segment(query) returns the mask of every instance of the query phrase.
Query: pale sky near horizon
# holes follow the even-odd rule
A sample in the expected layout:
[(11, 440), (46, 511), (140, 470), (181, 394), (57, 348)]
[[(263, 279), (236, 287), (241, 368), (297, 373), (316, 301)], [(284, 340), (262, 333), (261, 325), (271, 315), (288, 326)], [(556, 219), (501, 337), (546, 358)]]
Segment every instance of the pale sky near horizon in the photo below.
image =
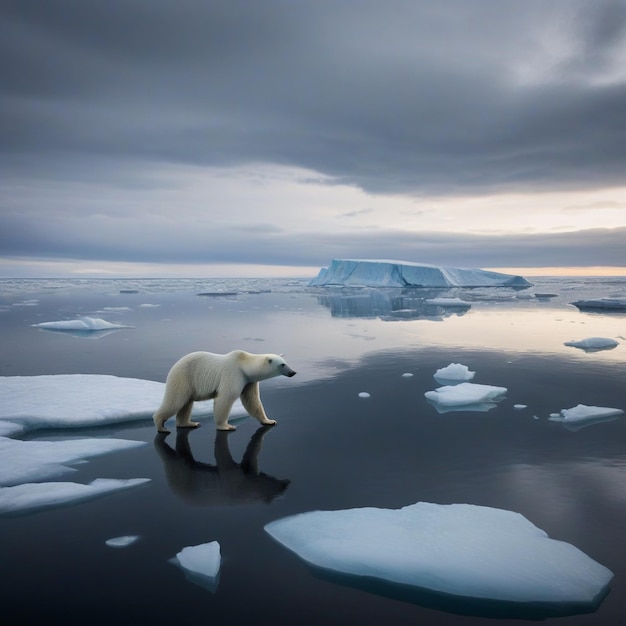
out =
[(0, 1), (0, 276), (311, 276), (334, 258), (387, 258), (452, 266), (509, 269), (522, 273), (626, 274), (626, 0), (444, 0), (435, 3), (424, 0), (258, 0), (99, 1), (57, 0), (52, 3)]

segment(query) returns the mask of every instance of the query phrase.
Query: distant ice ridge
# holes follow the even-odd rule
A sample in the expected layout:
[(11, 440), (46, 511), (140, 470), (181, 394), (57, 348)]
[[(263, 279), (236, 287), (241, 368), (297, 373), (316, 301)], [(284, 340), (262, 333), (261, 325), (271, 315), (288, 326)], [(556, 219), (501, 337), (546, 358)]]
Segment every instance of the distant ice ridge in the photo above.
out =
[[(72, 375), (59, 375), (0, 377), (0, 435), (11, 436), (29, 430), (43, 428), (64, 428), (98, 426), (150, 418), (160, 404), (166, 384), (159, 382), (106, 375), (76, 374)], [(213, 401), (195, 402), (193, 415), (199, 418), (211, 415)], [(238, 399), (232, 410), (231, 417), (243, 417), (247, 414)]]
[(309, 286), (345, 285), (350, 286), (410, 287), (527, 287), (532, 285), (527, 280), (520, 276), (506, 274), (479, 269), (451, 268), (402, 261), (384, 260), (334, 259), (328, 268), (322, 268), (317, 277), (310, 281)]
[(596, 309), (603, 310), (626, 310), (626, 297), (621, 297), (611, 298), (605, 297), (607, 298), (602, 298), (583, 300), (576, 301), (571, 304), (582, 310), (592, 310)]
[(355, 577), (381, 580), (468, 598), (477, 598), (522, 603), (576, 603), (592, 605), (602, 598), (614, 573), (570, 544), (552, 539), (521, 515), (510, 511), (466, 504), (441, 505), (420, 502), (397, 510), (373, 508), (309, 512), (278, 520), (266, 525), (265, 529), (272, 537), (313, 566)]
[(207, 543), (183, 548), (172, 561), (183, 570), (188, 580), (213, 592), (217, 589), (221, 564), (220, 544), (216, 541)]

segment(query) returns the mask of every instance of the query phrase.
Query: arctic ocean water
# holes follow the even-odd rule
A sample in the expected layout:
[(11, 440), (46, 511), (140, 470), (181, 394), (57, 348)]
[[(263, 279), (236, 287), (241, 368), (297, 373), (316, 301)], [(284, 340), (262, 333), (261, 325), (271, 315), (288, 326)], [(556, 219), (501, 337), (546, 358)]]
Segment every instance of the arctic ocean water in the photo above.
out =
[[(85, 484), (97, 478), (148, 477), (150, 483), (88, 502), (0, 520), (1, 621), (5, 624), (118, 624), (399, 624), (471, 625), (520, 622), (544, 618), (553, 624), (619, 626), (626, 615), (626, 417), (572, 426), (549, 417), (579, 404), (626, 409), (626, 313), (583, 313), (570, 304), (574, 300), (626, 295), (626, 279), (540, 278), (531, 289), (313, 289), (303, 280), (0, 280), (0, 376), (103, 373), (162, 382), (174, 361), (191, 350), (282, 352), (298, 376), (262, 382), (262, 397), (269, 416), (278, 420), (276, 428), (262, 429), (248, 418), (231, 434), (217, 434), (208, 420), (198, 430), (158, 437), (150, 420), (83, 430), (33, 431), (23, 436), (28, 440), (54, 440), (81, 437), (113, 437), (148, 442), (147, 446), (104, 455), (77, 465), (70, 480)], [(464, 503), (517, 511), (553, 538), (570, 543), (615, 573), (608, 594), (592, 613), (556, 616), (422, 592), (414, 594), (372, 581), (356, 581), (309, 568), (263, 531), (267, 523), (299, 512), (367, 507), (399, 508), (422, 501), (439, 504)], [(505, 398), (488, 410), (439, 411), (423, 395), (439, 387), (432, 374), (454, 362), (477, 372), (471, 382), (508, 388)], [(216, 541), (221, 545), (221, 574), (213, 591), (193, 583), (170, 560), (185, 547)], [(44, 322), (77, 319), (83, 315), (130, 327), (93, 333), (51, 331), (32, 326)], [(616, 338), (616, 348), (589, 352), (563, 344), (591, 337)], [(438, 307), (426, 301), (441, 297), (466, 300), (472, 307)], [(113, 548), (104, 543), (114, 537), (139, 536), (127, 547)], [(241, 466), (258, 453), (258, 473), (243, 472)]]

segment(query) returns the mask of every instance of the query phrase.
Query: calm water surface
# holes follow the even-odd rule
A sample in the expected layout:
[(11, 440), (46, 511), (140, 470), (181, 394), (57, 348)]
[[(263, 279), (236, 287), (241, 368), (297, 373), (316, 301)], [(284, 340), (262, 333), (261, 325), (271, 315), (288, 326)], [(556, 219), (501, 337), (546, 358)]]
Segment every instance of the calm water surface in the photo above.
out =
[[(425, 293), (420, 290), (309, 290), (299, 281), (0, 281), (0, 376), (94, 372), (163, 381), (172, 362), (191, 350), (281, 352), (298, 372), (296, 378), (266, 381), (262, 386), (265, 409), (280, 424), (266, 431), (247, 419), (231, 434), (216, 433), (210, 423), (191, 433), (156, 436), (150, 421), (103, 429), (30, 433), (27, 438), (48, 439), (75, 436), (113, 436), (146, 441), (146, 448), (102, 456), (80, 465), (69, 480), (86, 483), (95, 478), (150, 477), (148, 485), (85, 503), (19, 517), (0, 518), (0, 570), (3, 599), (0, 618), (6, 624), (423, 624), (464, 625), (523, 622), (542, 617), (555, 624), (621, 626), (626, 612), (626, 417), (572, 431), (547, 416), (578, 404), (626, 408), (626, 315), (581, 313), (569, 303), (579, 298), (626, 294), (625, 281), (540, 279), (531, 291), (477, 290)], [(485, 505), (519, 512), (553, 538), (568, 541), (615, 573), (610, 592), (594, 613), (554, 617), (526, 609), (467, 602), (374, 585), (365, 589), (310, 569), (263, 531), (266, 522), (303, 511), (371, 506), (397, 508), (420, 501)], [(489, 412), (456, 411), (440, 414), (423, 396), (437, 386), (432, 373), (455, 361), (477, 372), (473, 382), (508, 387), (507, 397)], [(169, 560), (184, 547), (216, 540), (221, 544), (222, 568), (215, 594), (193, 584)], [(90, 337), (35, 329), (30, 324), (73, 318), (84, 315), (130, 324), (133, 328)], [(563, 345), (564, 341), (595, 336), (618, 338), (619, 347), (591, 354)], [(443, 295), (472, 301), (469, 311), (443, 310), (425, 303), (425, 298)], [(104, 540), (121, 535), (140, 535), (140, 541), (124, 549), (108, 548)], [(256, 460), (260, 474), (250, 477), (241, 467)], [(202, 296), (198, 292), (236, 292), (236, 296)], [(528, 293), (553, 293), (555, 297), (529, 298)]]

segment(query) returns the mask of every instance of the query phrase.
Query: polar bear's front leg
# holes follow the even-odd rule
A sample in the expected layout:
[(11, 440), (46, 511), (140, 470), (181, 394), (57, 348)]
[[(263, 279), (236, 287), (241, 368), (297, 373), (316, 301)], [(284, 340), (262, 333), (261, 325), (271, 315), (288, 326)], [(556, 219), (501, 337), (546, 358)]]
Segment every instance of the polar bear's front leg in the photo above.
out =
[(190, 399), (176, 414), (176, 424), (178, 428), (197, 428), (201, 424), (198, 422), (192, 422), (190, 419), (191, 414), (194, 400)]
[(276, 425), (276, 420), (269, 419), (266, 414), (260, 398), (259, 383), (257, 382), (251, 382), (246, 385), (243, 390), (240, 397), (242, 403), (249, 415), (257, 419), (261, 424), (268, 425)]
[(217, 429), (225, 431), (236, 430), (235, 426), (228, 423), (228, 419), (233, 405), (236, 399), (235, 397), (217, 393), (218, 394), (214, 401), (214, 419)]

